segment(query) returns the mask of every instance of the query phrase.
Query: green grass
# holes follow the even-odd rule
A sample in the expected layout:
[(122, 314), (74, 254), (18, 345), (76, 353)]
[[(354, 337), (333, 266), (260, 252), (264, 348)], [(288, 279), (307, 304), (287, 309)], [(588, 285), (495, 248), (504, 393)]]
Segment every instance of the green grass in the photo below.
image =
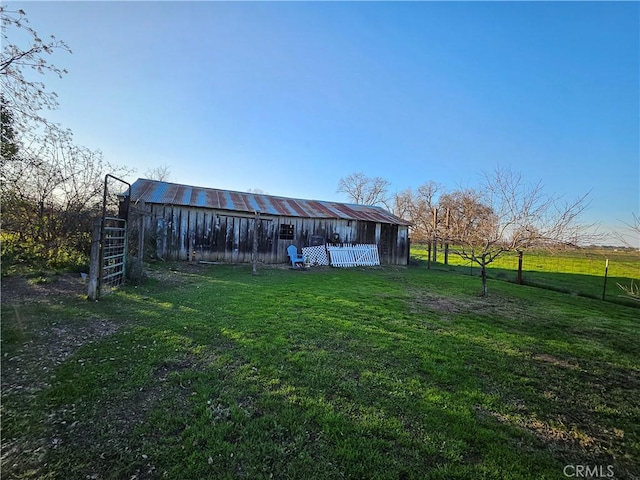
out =
[[(631, 305), (639, 303), (627, 297), (617, 284), (630, 286), (632, 281), (637, 283), (640, 278), (640, 256), (637, 251), (591, 248), (591, 249), (569, 250), (555, 253), (545, 252), (525, 252), (523, 258), (523, 283), (571, 294), (601, 299), (604, 291), (606, 300)], [(518, 265), (518, 256), (514, 253), (505, 253), (487, 266), (487, 273), (489, 278), (515, 282)], [(449, 270), (479, 276), (480, 272), (479, 266), (454, 254), (449, 254), (449, 265), (444, 265), (444, 249), (439, 249), (436, 263), (432, 263), (431, 268)], [(411, 247), (411, 255), (415, 263), (425, 266), (427, 257), (427, 246), (418, 244)], [(605, 280), (606, 260), (609, 259), (606, 284)]]
[(640, 332), (637, 309), (503, 282), (492, 283), (489, 298), (477, 298), (478, 278), (419, 268), (286, 270), (262, 268), (259, 276), (251, 276), (250, 267), (216, 266), (187, 268), (184, 264), (156, 271), (154, 279), (141, 286), (123, 288), (97, 303), (71, 299), (2, 308), (2, 409), (3, 473), (8, 478), (127, 478), (457, 479), (562, 479), (565, 464), (612, 465), (619, 479), (639, 476), (640, 440)]

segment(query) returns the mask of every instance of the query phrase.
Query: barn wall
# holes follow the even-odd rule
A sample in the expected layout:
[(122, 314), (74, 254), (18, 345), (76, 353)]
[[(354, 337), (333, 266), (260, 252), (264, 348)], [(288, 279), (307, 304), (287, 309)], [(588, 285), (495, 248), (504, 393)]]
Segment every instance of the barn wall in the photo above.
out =
[[(251, 262), (255, 217), (236, 212), (181, 206), (146, 204), (150, 214), (146, 219), (146, 229), (156, 237), (157, 255), (167, 260), (199, 260), (238, 263)], [(300, 249), (305, 246), (329, 243), (374, 243), (379, 245), (381, 263), (405, 265), (407, 260), (408, 236), (407, 226), (341, 219), (303, 218), (262, 215), (257, 225), (258, 243), (258, 261), (266, 263), (288, 263), (286, 248), (293, 243)], [(281, 238), (281, 228), (283, 224), (293, 226), (293, 238)]]

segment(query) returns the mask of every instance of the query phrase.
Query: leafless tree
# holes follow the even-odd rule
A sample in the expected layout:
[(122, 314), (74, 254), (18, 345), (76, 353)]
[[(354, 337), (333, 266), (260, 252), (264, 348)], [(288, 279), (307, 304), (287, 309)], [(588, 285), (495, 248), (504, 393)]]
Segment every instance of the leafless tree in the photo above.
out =
[(24, 252), (24, 258), (46, 260), (88, 253), (92, 218), (100, 211), (105, 173), (121, 176), (129, 174), (130, 170), (110, 164), (103, 159), (102, 152), (75, 145), (70, 131), (48, 121), (42, 115), (43, 110), (56, 108), (58, 104), (56, 93), (47, 90), (34, 74), (62, 77), (67, 71), (50, 63), (48, 57), (56, 51), (72, 52), (66, 44), (52, 36), (44, 41), (30, 25), (24, 10), (11, 10), (0, 4), (0, 18), (2, 30), (2, 55), (0, 59), (1, 115), (3, 145), (0, 168), (0, 200), (2, 204), (2, 228), (4, 233), (3, 252), (7, 251), (7, 242), (13, 242), (12, 252)]
[(105, 162), (102, 152), (75, 145), (71, 133), (57, 128), (45, 128), (45, 133), (28, 145), (23, 146), (17, 158), (12, 161), (2, 173), (3, 180), (0, 193), (3, 208), (2, 227), (11, 237), (22, 244), (33, 244), (54, 253), (59, 249), (68, 249), (88, 253), (92, 218), (100, 213), (104, 178), (107, 172), (125, 177), (131, 171)]
[(439, 194), (442, 190), (442, 186), (436, 182), (430, 181), (418, 187), (416, 191), (409, 188), (397, 194), (394, 199), (394, 204), (393, 213), (400, 217), (412, 222), (412, 239), (419, 242), (424, 242), (433, 240), (437, 228), (437, 224), (434, 225), (434, 208), (438, 206), (437, 199)]
[[(616, 232), (616, 236), (622, 243), (625, 247), (631, 249), (637, 253), (640, 253), (640, 249), (638, 247), (638, 241), (640, 241), (640, 216), (632, 212), (632, 218), (631, 222), (624, 222), (627, 235), (620, 232)], [(632, 279), (629, 285), (617, 283), (618, 288), (624, 292), (628, 297), (638, 301), (640, 301), (640, 285), (633, 280)], [(628, 234), (635, 239), (634, 245), (628, 239)]]
[[(632, 212), (632, 218), (630, 222), (621, 222), (624, 224), (623, 231), (617, 231), (614, 233), (615, 237), (619, 240), (624, 247), (632, 249), (640, 249), (640, 216)], [(630, 242), (628, 237), (633, 237), (635, 242)]]
[(13, 114), (17, 129), (25, 131), (34, 123), (49, 123), (40, 113), (45, 109), (55, 109), (58, 105), (56, 92), (48, 91), (42, 82), (31, 79), (25, 72), (34, 72), (41, 75), (52, 74), (61, 78), (67, 71), (52, 64), (48, 60), (48, 56), (57, 51), (72, 52), (67, 44), (51, 35), (48, 40), (43, 40), (30, 25), (23, 9), (11, 10), (6, 5), (0, 5), (0, 12), (2, 44), (2, 55), (0, 59), (0, 86), (9, 109)]
[(481, 269), (483, 295), (487, 294), (486, 267), (505, 252), (518, 251), (534, 247), (557, 248), (576, 245), (592, 238), (587, 233), (593, 225), (583, 225), (577, 221), (587, 205), (588, 193), (570, 202), (564, 202), (559, 197), (545, 195), (540, 182), (529, 186), (522, 181), (521, 175), (504, 168), (497, 168), (492, 172), (484, 174), (483, 184), (479, 190), (460, 190), (441, 197), (441, 205), (450, 211), (449, 227), (444, 234), (446, 240), (454, 246), (452, 252), (479, 265)]
[(410, 216), (410, 210), (413, 199), (413, 192), (411, 188), (408, 188), (404, 190), (395, 193), (393, 197), (393, 202), (391, 212), (395, 215), (401, 218), (409, 220)]
[(338, 186), (337, 192), (346, 194), (353, 203), (367, 205), (375, 205), (384, 206), (389, 209), (389, 201), (388, 190), (390, 183), (386, 180), (380, 177), (371, 178), (360, 172), (357, 172), (340, 179)]
[[(29, 155), (37, 141), (48, 136), (55, 129), (59, 129), (58, 134), (66, 134), (59, 127), (48, 122), (41, 114), (43, 109), (55, 109), (58, 105), (56, 92), (47, 91), (44, 84), (34, 79), (32, 72), (42, 75), (50, 74), (61, 77), (68, 72), (48, 62), (47, 57), (57, 50), (70, 52), (68, 45), (52, 36), (45, 42), (30, 25), (23, 9), (13, 10), (4, 5), (0, 5), (0, 13), (2, 48), (0, 60), (0, 82), (2, 114), (2, 155), (0, 159), (0, 178), (4, 197), (21, 196), (22, 190), (16, 190), (9, 195), (7, 190), (21, 183), (33, 173), (29, 170), (42, 170), (43, 166), (37, 156)], [(43, 136), (43, 130), (47, 131)]]
[(171, 180), (171, 173), (170, 168), (167, 164), (149, 169), (145, 172), (145, 176), (147, 179), (159, 181), (163, 182), (167, 182)]

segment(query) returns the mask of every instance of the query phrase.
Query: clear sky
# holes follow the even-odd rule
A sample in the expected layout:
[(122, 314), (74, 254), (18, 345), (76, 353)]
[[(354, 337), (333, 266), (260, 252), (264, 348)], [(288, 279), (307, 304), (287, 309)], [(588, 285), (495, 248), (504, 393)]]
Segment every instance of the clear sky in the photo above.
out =
[(169, 165), (173, 182), (233, 190), (260, 189), (270, 194), (313, 199), (347, 201), (336, 189), (340, 178), (357, 171), (387, 179), (397, 191), (433, 180), (450, 189), (477, 185), (481, 172), (503, 165), (520, 172), (531, 184), (541, 180), (547, 193), (562, 194), (569, 200), (590, 191), (591, 205), (583, 219), (618, 229), (640, 211), (640, 2), (46, 2), (7, 2), (9, 8), (22, 8), (41, 37), (54, 34), (70, 46), (74, 54), (59, 52), (50, 57), (53, 63), (70, 71), (63, 79), (45, 78), (47, 88), (58, 92), (60, 108), (46, 116), (73, 130), (76, 143), (102, 151), (108, 161), (137, 169), (132, 181), (154, 166)]

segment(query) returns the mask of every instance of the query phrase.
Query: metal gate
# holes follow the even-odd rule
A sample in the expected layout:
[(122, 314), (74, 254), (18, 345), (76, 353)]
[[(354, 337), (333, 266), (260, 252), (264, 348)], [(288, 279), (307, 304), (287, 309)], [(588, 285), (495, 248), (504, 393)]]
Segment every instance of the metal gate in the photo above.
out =
[(96, 219), (92, 235), (92, 245), (88, 292), (89, 299), (96, 300), (103, 294), (107, 293), (109, 289), (114, 288), (124, 283), (126, 278), (126, 258), (128, 253), (127, 242), (127, 223), (126, 218), (128, 214), (127, 201), (129, 197), (125, 197), (124, 209), (120, 211), (120, 217), (107, 216), (108, 186), (109, 179), (129, 185), (129, 193), (131, 187), (129, 183), (108, 174), (105, 178), (105, 183), (103, 205), (103, 213), (101, 218)]
[(123, 219), (111, 217), (105, 217), (103, 221), (103, 231), (101, 243), (101, 252), (100, 256), (101, 268), (101, 273), (99, 283), (100, 289), (117, 287), (125, 281), (126, 256), (127, 252), (127, 222)]

